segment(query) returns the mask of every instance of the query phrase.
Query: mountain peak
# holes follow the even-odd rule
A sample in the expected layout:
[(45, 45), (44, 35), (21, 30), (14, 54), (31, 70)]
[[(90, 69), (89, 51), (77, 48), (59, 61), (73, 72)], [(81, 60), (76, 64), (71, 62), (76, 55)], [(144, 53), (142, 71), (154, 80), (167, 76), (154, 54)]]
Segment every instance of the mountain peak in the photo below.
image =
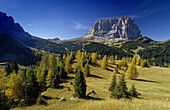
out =
[(134, 23), (134, 20), (129, 17), (125, 16), (124, 17), (109, 19), (111, 20), (100, 20), (93, 25), (88, 32), (84, 37), (86, 38), (87, 37), (95, 37), (96, 40), (104, 40), (121, 39), (134, 39), (138, 38), (142, 36), (141, 33), (140, 29), (139, 29), (137, 24)]

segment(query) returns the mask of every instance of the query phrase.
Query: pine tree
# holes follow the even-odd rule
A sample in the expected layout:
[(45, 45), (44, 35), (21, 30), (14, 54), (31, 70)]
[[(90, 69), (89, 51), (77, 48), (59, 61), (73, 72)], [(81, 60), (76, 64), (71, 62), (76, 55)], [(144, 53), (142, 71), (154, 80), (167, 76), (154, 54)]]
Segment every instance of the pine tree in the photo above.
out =
[(103, 60), (101, 66), (102, 69), (107, 69), (107, 64), (108, 66), (107, 62), (107, 58), (106, 54), (103, 58)]
[(25, 84), (26, 82), (24, 89), (25, 99), (25, 103), (29, 105), (30, 104), (36, 103), (36, 99), (37, 99), (39, 94), (41, 90), (38, 83), (34, 72), (35, 72), (32, 67), (29, 67), (27, 70), (26, 74), (27, 78)]
[(11, 70), (9, 62), (8, 61), (5, 68), (6, 76), (8, 76), (11, 72)]
[(75, 76), (74, 85), (74, 95), (80, 98), (82, 98), (86, 96), (86, 83), (83, 73), (82, 74), (81, 70), (78, 70)]
[(131, 63), (128, 68), (125, 74), (128, 79), (136, 79), (138, 77), (138, 73), (134, 63)]
[(46, 89), (46, 84), (47, 86), (46, 82), (47, 74), (45, 71), (41, 76), (39, 83), (39, 85), (41, 89), (41, 91), (45, 91)]
[(38, 105), (41, 105), (46, 104), (45, 99), (41, 96), (43, 95), (39, 95), (36, 101), (37, 106)]
[(68, 73), (64, 71), (64, 63), (62, 63), (60, 68), (60, 72), (59, 73), (60, 79), (67, 79), (68, 78), (67, 74)]
[(3, 93), (0, 89), (0, 110), (9, 110), (10, 108), (10, 103), (7, 97), (6, 96), (4, 91)]
[(83, 72), (86, 77), (89, 77), (90, 73), (90, 68), (88, 64), (88, 62), (87, 62), (84, 68), (84, 71)]
[(125, 76), (126, 75), (122, 74), (119, 80), (118, 86), (119, 84), (120, 88), (121, 92), (120, 90), (121, 96), (123, 98), (128, 98), (127, 85), (126, 87)]
[(70, 57), (68, 56), (67, 55), (65, 62), (65, 71), (68, 73), (70, 73), (72, 69), (70, 61)]
[(109, 88), (109, 91), (114, 92), (114, 91), (116, 84), (116, 74), (114, 74), (112, 80), (111, 84)]
[(92, 52), (94, 53), (91, 54), (92, 61), (90, 61), (94, 64), (97, 64), (97, 53)]
[(111, 97), (116, 99), (125, 98), (129, 98), (128, 91), (127, 93), (127, 88), (125, 80), (124, 76), (125, 78), (125, 76), (123, 73), (119, 79), (119, 81), (117, 85), (116, 83), (115, 90), (111, 92)]
[(16, 73), (18, 73), (19, 68), (17, 63), (14, 59), (13, 63), (13, 67)]
[(56, 74), (55, 75), (55, 76), (52, 81), (51, 88), (58, 88), (61, 81), (60, 82), (60, 77), (58, 73)]
[(129, 92), (130, 97), (132, 97), (137, 98), (139, 95), (139, 93), (137, 92), (135, 87), (134, 84), (133, 84), (130, 89)]
[(20, 80), (19, 79), (16, 74), (12, 73), (11, 75), (10, 73), (10, 78), (8, 82), (7, 83), (7, 87), (8, 89), (6, 91), (6, 95), (11, 102), (13, 99), (22, 99), (23, 95), (22, 90), (22, 84)]

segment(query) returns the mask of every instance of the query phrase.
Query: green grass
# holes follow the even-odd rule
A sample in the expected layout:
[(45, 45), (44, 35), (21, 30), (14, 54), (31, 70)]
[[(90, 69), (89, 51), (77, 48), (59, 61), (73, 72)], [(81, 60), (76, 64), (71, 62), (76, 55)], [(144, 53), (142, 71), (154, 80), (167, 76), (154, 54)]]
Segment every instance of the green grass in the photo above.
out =
[[(63, 89), (52, 89), (50, 88), (46, 91), (41, 94), (49, 97), (53, 98), (45, 101), (49, 104), (45, 106), (43, 105), (35, 105), (27, 107), (21, 108), (13, 108), (13, 110), (18, 110), (22, 109), (27, 110), (35, 110), (39, 109), (44, 110), (71, 110), (69, 109), (78, 110), (123, 110), (157, 110), (165, 110), (170, 109), (170, 101), (166, 101), (165, 99), (168, 98), (170, 99), (170, 69), (168, 68), (159, 67), (153, 66), (149, 68), (142, 68), (137, 66), (137, 69), (139, 73), (139, 77), (135, 80), (126, 80), (127, 82), (127, 86), (129, 87), (134, 83), (137, 89), (137, 91), (141, 93), (141, 95), (139, 99), (127, 100), (121, 99), (123, 100), (118, 100), (110, 99), (109, 94), (110, 96), (110, 91), (109, 93), (108, 89), (110, 85), (113, 74), (114, 73), (110, 70), (114, 70), (115, 65), (113, 65), (109, 64), (109, 70), (105, 70), (100, 68), (101, 67), (90, 66), (91, 74), (94, 76), (86, 78), (87, 90), (87, 92), (91, 90), (93, 90), (98, 94), (96, 95), (90, 95), (94, 98), (90, 100), (80, 99), (77, 100), (79, 101), (70, 101), (69, 98), (74, 96), (71, 95), (75, 92), (74, 91), (73, 85), (70, 85), (70, 82), (74, 82), (74, 74), (69, 74), (69, 79), (64, 83), (60, 85), (64, 87)], [(63, 102), (58, 101), (61, 97), (65, 97), (67, 101)], [(68, 91), (68, 88), (72, 89), (70, 90), (72, 91)], [(121, 76), (118, 73), (117, 76)]]

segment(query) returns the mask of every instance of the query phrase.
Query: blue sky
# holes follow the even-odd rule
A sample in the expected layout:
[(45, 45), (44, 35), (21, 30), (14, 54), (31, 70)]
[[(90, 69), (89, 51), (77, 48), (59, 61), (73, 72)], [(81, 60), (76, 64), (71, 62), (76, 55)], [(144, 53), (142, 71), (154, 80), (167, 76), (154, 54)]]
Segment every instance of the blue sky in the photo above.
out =
[(170, 39), (170, 0), (0, 0), (0, 11), (7, 13), (8, 16), (12, 16), (16, 22), (20, 23), (21, 26), (28, 32), (33, 35), (44, 38), (53, 38), (57, 37), (61, 39), (68, 39), (72, 38), (81, 37), (85, 35), (94, 23), (101, 19), (110, 19), (119, 17), (124, 16), (128, 16), (133, 18), (138, 25), (140, 29), (143, 36), (147, 36), (155, 40), (165, 40)]

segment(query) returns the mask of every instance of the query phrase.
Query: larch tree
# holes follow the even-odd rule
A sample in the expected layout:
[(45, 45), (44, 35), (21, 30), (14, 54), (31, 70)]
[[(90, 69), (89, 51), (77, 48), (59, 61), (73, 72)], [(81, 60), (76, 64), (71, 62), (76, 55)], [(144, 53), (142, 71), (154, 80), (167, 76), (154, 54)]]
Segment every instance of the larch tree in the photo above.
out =
[(109, 62), (110, 61), (113, 65), (114, 63), (114, 56), (110, 56)]
[(115, 59), (116, 60), (118, 60), (118, 56), (116, 54)]
[(128, 79), (136, 79), (138, 77), (138, 73), (136, 67), (134, 63), (131, 63), (128, 68), (125, 74)]
[(46, 87), (50, 87), (52, 82), (53, 76), (51, 68), (48, 72), (48, 74), (46, 78)]
[(90, 75), (90, 68), (88, 64), (88, 61), (85, 65), (85, 66), (83, 70), (84, 75), (87, 77), (91, 76)]
[(56, 71), (57, 63), (55, 56), (55, 54), (50, 54), (49, 57), (49, 69), (51, 69), (52, 75), (54, 75)]
[(102, 70), (103, 69), (107, 69), (108, 62), (107, 61), (107, 56), (106, 54), (103, 58), (101, 65)]
[(14, 100), (15, 99), (22, 99), (23, 97), (22, 87), (22, 83), (19, 79), (16, 74), (12, 73), (11, 75), (10, 73), (10, 78), (8, 82), (7, 81), (7, 85), (6, 85), (8, 89), (6, 91), (6, 95), (10, 101)]
[(136, 55), (134, 55), (132, 61), (133, 64), (136, 64), (137, 59), (136, 61)]
[(92, 61), (90, 61), (94, 64), (97, 64), (97, 53), (93, 52), (91, 55)]
[(71, 57), (67, 56), (65, 62), (65, 71), (68, 73), (70, 73), (72, 69), (72, 66), (70, 62), (70, 58)]
[(74, 96), (76, 96), (80, 98), (82, 98), (86, 96), (86, 86), (87, 88), (86, 83), (83, 73), (82, 74), (81, 70), (78, 70), (75, 76), (74, 83)]
[(141, 59), (139, 58), (137, 58), (136, 65), (138, 65), (138, 67), (141, 63)]
[(76, 61), (79, 61), (81, 58), (81, 51), (79, 49), (76, 54)]
[(64, 54), (62, 59), (63, 59), (64, 62), (66, 58), (66, 55)]
[(153, 66), (156, 66), (156, 63), (154, 61)]

